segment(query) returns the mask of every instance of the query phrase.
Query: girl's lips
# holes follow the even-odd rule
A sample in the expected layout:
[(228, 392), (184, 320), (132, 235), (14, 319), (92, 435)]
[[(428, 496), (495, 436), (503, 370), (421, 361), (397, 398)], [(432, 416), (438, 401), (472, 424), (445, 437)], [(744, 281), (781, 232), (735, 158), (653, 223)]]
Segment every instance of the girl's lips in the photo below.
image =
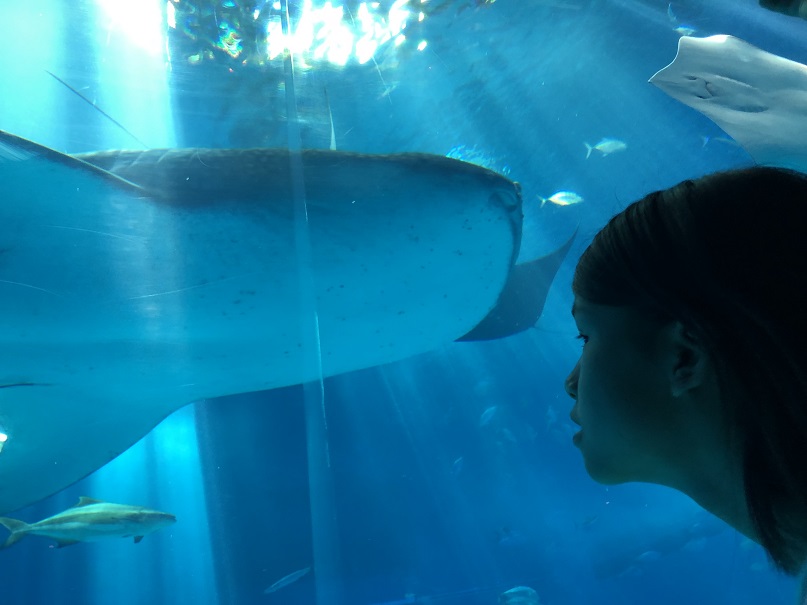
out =
[(573, 435), (572, 440), (575, 445), (579, 444), (579, 443), (582, 438), (582, 430), (577, 432)]
[(577, 404), (575, 401), (575, 404), (571, 410), (569, 416), (570, 420), (575, 424), (579, 426), (581, 425), (577, 412)]

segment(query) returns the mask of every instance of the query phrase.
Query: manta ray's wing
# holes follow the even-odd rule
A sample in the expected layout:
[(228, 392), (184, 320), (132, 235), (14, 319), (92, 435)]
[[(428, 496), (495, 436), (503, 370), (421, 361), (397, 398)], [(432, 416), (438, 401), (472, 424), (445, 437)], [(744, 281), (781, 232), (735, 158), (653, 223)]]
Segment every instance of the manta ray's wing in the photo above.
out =
[(679, 40), (677, 54), (673, 62), (651, 77), (650, 82), (672, 97), (704, 114), (728, 134), (760, 164), (773, 165), (807, 171), (807, 66), (767, 52), (730, 35), (717, 35), (705, 38), (683, 37)]
[[(339, 152), (304, 152), (302, 156), (311, 263), (300, 264), (288, 152), (280, 150), (161, 150), (68, 156), (0, 132), (0, 431), (8, 436), (0, 452), (0, 512), (7, 512), (48, 496), (100, 467), (143, 436), (162, 418), (183, 405), (196, 400), (302, 383), (318, 377), (317, 359), (325, 376), (395, 361), (446, 344), (469, 332), (494, 308), (510, 276), (521, 240), (521, 199), (515, 184), (483, 168), (442, 157), (417, 154), (370, 156)], [(300, 336), (301, 326), (318, 321), (321, 347), (308, 350)], [(311, 297), (301, 294), (301, 272), (310, 278)]]

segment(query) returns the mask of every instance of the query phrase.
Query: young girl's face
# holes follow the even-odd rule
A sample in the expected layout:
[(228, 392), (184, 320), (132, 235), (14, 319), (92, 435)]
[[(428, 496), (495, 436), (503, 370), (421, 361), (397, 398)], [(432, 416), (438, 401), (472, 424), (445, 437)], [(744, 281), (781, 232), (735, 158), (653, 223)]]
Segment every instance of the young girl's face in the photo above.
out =
[(635, 481), (665, 483), (665, 474), (673, 467), (680, 467), (687, 448), (676, 429), (683, 420), (670, 387), (670, 369), (674, 364), (667, 331), (659, 322), (644, 317), (631, 308), (597, 305), (576, 297), (573, 312), (583, 346), (580, 359), (566, 380), (566, 390), (575, 401), (570, 418), (582, 428), (573, 438), (575, 444), (581, 451), (587, 471), (594, 480), (607, 484)]

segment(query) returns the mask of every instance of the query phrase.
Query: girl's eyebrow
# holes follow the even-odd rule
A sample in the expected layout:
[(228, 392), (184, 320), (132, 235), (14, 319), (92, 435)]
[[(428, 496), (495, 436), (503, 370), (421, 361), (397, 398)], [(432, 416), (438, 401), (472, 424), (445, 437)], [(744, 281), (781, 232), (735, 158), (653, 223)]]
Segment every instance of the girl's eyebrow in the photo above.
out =
[(572, 316), (574, 317), (576, 313), (576, 303), (573, 303), (571, 311)]

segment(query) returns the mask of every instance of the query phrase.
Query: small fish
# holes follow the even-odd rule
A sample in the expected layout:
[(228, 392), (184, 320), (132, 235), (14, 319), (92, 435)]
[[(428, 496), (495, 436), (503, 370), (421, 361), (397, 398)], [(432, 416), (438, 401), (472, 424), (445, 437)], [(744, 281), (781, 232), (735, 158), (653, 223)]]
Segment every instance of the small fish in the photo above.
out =
[(539, 605), (541, 601), (536, 591), (530, 587), (524, 586), (517, 586), (499, 595), (498, 602), (501, 605)]
[(275, 582), (264, 591), (264, 594), (270, 594), (298, 580), (304, 576), (310, 571), (310, 566), (291, 573), (283, 577)]
[(65, 511), (35, 523), (30, 524), (10, 518), (0, 517), (0, 523), (12, 532), (1, 548), (7, 548), (27, 535), (38, 535), (56, 540), (58, 548), (81, 542), (93, 541), (108, 538), (118, 538), (133, 537), (135, 543), (140, 542), (144, 536), (176, 522), (176, 517), (171, 514), (136, 506), (110, 503), (82, 496), (78, 503)]
[(691, 36), (698, 30), (693, 26), (680, 23), (678, 18), (675, 14), (672, 7), (672, 3), (668, 4), (667, 14), (675, 32), (682, 36)]
[(503, 439), (503, 440), (512, 444), (517, 444), (518, 441), (514, 434), (509, 429), (505, 427), (506, 428), (502, 428), (499, 434)]
[(497, 410), (497, 406), (494, 405), (484, 410), (480, 417), (479, 426), (482, 427), (489, 425), (496, 414)]
[(549, 197), (545, 198), (539, 195), (538, 197), (541, 201), (541, 209), (548, 202), (560, 206), (565, 206), (579, 204), (585, 200), (577, 193), (569, 191), (558, 191)]
[(633, 560), (638, 563), (652, 563), (659, 560), (662, 556), (661, 552), (650, 550), (642, 553)]
[(613, 153), (620, 151), (624, 151), (627, 147), (626, 143), (620, 140), (612, 138), (603, 138), (596, 144), (592, 146), (585, 142), (584, 144), (587, 150), (586, 160), (589, 158), (593, 150), (599, 151), (604, 157)]

